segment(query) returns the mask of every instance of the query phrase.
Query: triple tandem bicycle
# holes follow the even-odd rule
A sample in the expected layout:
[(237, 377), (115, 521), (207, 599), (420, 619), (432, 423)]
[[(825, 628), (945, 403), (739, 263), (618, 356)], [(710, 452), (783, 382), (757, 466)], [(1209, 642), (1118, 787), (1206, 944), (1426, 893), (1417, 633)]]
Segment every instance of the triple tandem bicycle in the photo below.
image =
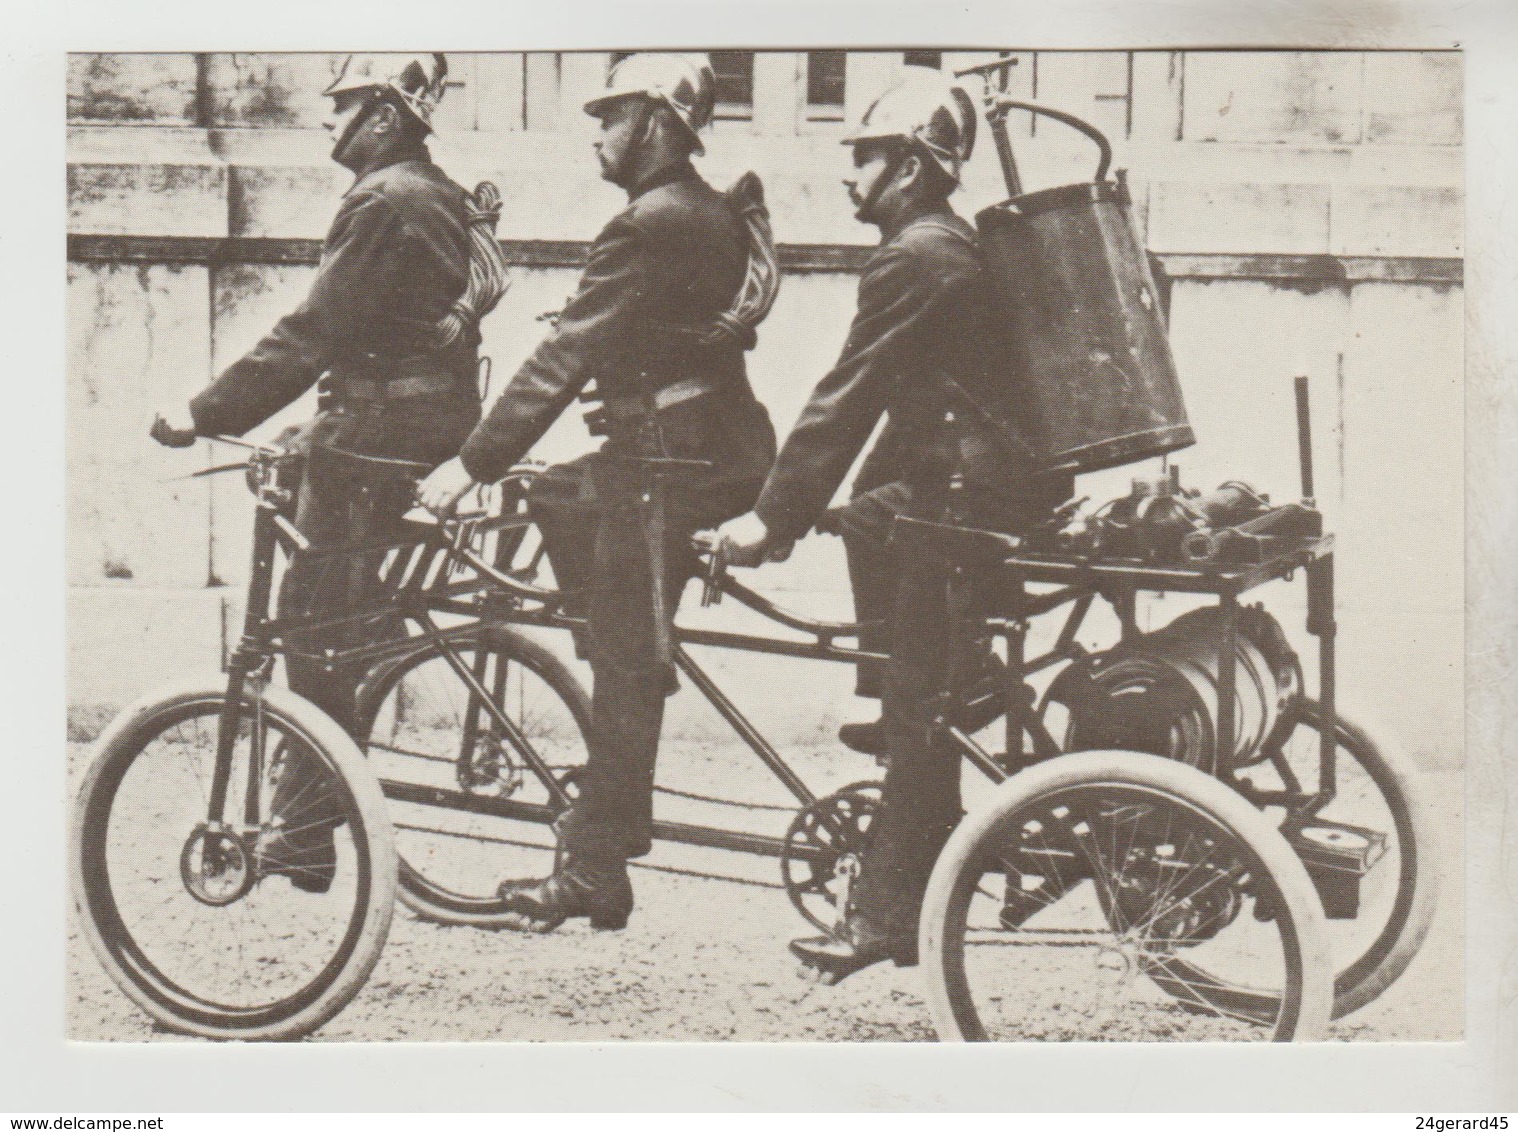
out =
[[(982, 626), (999, 660), (945, 699), (935, 731), (984, 782), (934, 868), (923, 910), (919, 949), (934, 1026), (943, 1040), (1309, 1040), (1376, 997), (1405, 970), (1429, 929), (1435, 897), (1428, 819), (1408, 769), (1336, 709), (1331, 535), (1282, 542), (1258, 562), (1180, 566), (1035, 552), (1003, 535), (903, 521), (898, 534), (923, 552), (995, 571), (997, 604)], [(524, 499), (536, 467), (514, 469), (494, 506), (439, 524), (409, 524), (404, 539), (314, 551), (290, 522), (290, 466), (279, 448), (251, 445), (246, 470), (257, 507), (243, 634), (222, 676), (157, 693), (126, 710), (100, 737), (73, 816), (69, 864), (82, 927), (98, 959), (123, 992), (163, 1027), (192, 1035), (241, 1040), (301, 1038), (333, 1018), (362, 987), (384, 946), (396, 898), (422, 919), (487, 928), (511, 926), (494, 889), (502, 877), (546, 873), (555, 851), (554, 821), (573, 801), (589, 728), (590, 701), (572, 670), (538, 637), (583, 626), (556, 590)], [(784, 807), (716, 796), (729, 773), (708, 763), (691, 790), (657, 783), (677, 814), (659, 813), (655, 840), (774, 858), (794, 909), (824, 930), (838, 924), (867, 846), (880, 784), (862, 780), (824, 791), (812, 788), (698, 661), (693, 650), (723, 650), (846, 664), (885, 658), (851, 645), (860, 627), (786, 612), (716, 564), (707, 563), (706, 598), (729, 597), (777, 627), (761, 634), (676, 626), (673, 663), (794, 801)], [(338, 620), (370, 627), (365, 644), (314, 658), (363, 672), (357, 711), (363, 750), (334, 720), (272, 680), (277, 659)], [(272, 607), (280, 558), (309, 553), (369, 574), (371, 599), (322, 624), (280, 617)], [(1319, 696), (1308, 697), (1300, 665), (1241, 596), (1301, 572), (1307, 584), (1309, 630), (1318, 640)], [(274, 848), (312, 820), (334, 826), (336, 874), (310, 885)], [(1153, 591), (1217, 599), (1156, 633), (1139, 631), (1138, 596)], [(308, 798), (270, 804), (293, 751), (321, 766)], [(1098, 652), (1078, 642), (1097, 602), (1115, 612), (1120, 641)], [(746, 824), (706, 816), (725, 802), (756, 817)], [(1184, 672), (1186, 696), (1155, 674)], [(1055, 673), (1042, 695), (1029, 680)]]

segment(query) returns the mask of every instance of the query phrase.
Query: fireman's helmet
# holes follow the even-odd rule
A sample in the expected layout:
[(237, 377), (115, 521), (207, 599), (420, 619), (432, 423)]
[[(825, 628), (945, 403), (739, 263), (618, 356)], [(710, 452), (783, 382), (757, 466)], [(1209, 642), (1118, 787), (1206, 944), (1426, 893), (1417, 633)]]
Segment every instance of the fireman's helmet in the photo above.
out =
[(706, 152), (698, 134), (711, 122), (715, 107), (716, 84), (709, 58), (704, 54), (636, 53), (622, 60), (611, 69), (604, 92), (584, 105), (585, 113), (599, 118), (612, 103), (633, 96), (642, 96), (667, 106), (688, 131), (698, 155)]
[(430, 130), (433, 112), (443, 96), (448, 67), (443, 53), (432, 53), (427, 55), (387, 54), (349, 55), (344, 61), (332, 83), (322, 92), (330, 97), (353, 91), (371, 91), (377, 94), (391, 96), (423, 126)]
[(869, 141), (904, 140), (919, 145), (956, 184), (960, 181), (962, 166), (972, 155), (976, 134), (976, 109), (970, 95), (948, 76), (934, 69), (918, 66), (906, 66), (864, 113), (858, 125), (842, 140), (846, 146)]

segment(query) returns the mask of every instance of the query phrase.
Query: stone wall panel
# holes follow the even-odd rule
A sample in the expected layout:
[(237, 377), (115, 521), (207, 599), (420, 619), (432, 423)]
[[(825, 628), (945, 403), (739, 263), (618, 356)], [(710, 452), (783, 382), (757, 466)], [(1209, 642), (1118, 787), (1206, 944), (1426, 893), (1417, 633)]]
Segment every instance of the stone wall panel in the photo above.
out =
[(352, 185), (352, 175), (331, 161), (322, 164), (280, 165), (234, 165), (229, 170), (229, 233), (236, 236), (269, 237), (324, 238), (345, 192)]
[(186, 398), (206, 381), (208, 370), (208, 285), (205, 267), (74, 266), (70, 268), (67, 301), (67, 443), (68, 453), (67, 564), (70, 584), (94, 585), (110, 580), (161, 586), (201, 586), (207, 581), (207, 489), (204, 481), (182, 478), (208, 462), (207, 444), (173, 452), (154, 444), (146, 434), (157, 408)]
[(155, 687), (197, 678), (213, 679), (222, 668), (226, 630), (225, 591), (172, 589), (116, 584), (70, 587), (66, 603), (67, 647), (66, 676), (70, 707), (117, 708), (152, 692)]
[(204, 56), (207, 125), (221, 127), (319, 126), (331, 103), (320, 94), (335, 76), (344, 55), (315, 53), (210, 53)]
[(1354, 288), (1346, 322), (1345, 415), (1345, 499), (1339, 559), (1344, 696), (1347, 704), (1361, 707), (1378, 733), (1429, 761), (1459, 766), (1464, 722), (1463, 662), (1464, 558), (1464, 452), (1463, 293), (1458, 289), (1367, 283)]
[(218, 164), (167, 164), (145, 163), (71, 163), (67, 169), (68, 232), (76, 233), (148, 235), (157, 236), (221, 236), (227, 233), (227, 171)]
[(1157, 181), (1150, 185), (1148, 226), (1149, 246), (1155, 252), (1203, 252), (1211, 254), (1321, 254), (1329, 251), (1329, 187), (1323, 184), (1203, 183)]
[[(1131, 97), (1129, 52), (1096, 51), (1092, 52), (1043, 52), (1039, 54), (1037, 68), (1037, 91), (1034, 101), (1064, 110), (1088, 121), (1115, 142), (1128, 137), (1129, 102)], [(1033, 126), (1034, 136), (1066, 128), (1044, 117)]]
[(1376, 185), (1336, 186), (1332, 209), (1330, 250), (1337, 255), (1382, 257), (1391, 255), (1456, 258), (1463, 256), (1464, 228), (1463, 193), (1459, 188), (1422, 186)]
[(168, 125), (197, 125), (197, 60), (193, 54), (109, 53), (72, 53), (67, 60), (67, 115), (70, 122), (149, 123)]
[(1361, 106), (1363, 60), (1367, 52), (1197, 52), (1186, 53), (1184, 87), (1184, 136), (1186, 140), (1261, 143), (1352, 144), (1362, 141)]
[(1458, 52), (1369, 52), (1365, 54), (1365, 141), (1376, 144), (1460, 146), (1463, 142), (1464, 109), (1463, 58)]

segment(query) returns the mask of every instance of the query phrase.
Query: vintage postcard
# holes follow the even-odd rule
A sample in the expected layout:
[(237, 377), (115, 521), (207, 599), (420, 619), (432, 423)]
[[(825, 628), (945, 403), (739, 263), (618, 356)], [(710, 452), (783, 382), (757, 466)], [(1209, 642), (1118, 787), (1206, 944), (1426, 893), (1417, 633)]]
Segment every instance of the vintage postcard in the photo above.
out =
[[(1388, 22), (1361, 35), (1094, 34), (918, 21), (882, 40), (835, 33), (845, 5), (823, 5), (815, 27), (662, 35), (611, 19), (597, 36), (349, 36), (273, 49), (266, 37), (71, 39), (58, 70), (66, 85), (62, 518), (66, 724), (59, 886), (67, 889), (59, 1027), (72, 1057), (189, 1043), (347, 1043), (421, 1067), (460, 1041), (567, 1072), (588, 1049), (631, 1065), (653, 1048), (694, 1067), (745, 1042), (744, 1077), (793, 1080), (732, 1094), (741, 1106), (964, 1107), (980, 1095), (880, 1075), (894, 1043), (990, 1043), (1028, 1068), (1083, 1054), (1112, 1069), (1132, 1105), (1166, 1106), (1139, 1082), (1174, 1055), (1241, 1073), (1341, 1056), (1341, 1079), (1289, 1089), (1307, 1108), (1366, 1093), (1378, 1060), (1428, 1056), (1395, 1097), (1435, 1095), (1435, 1060), (1502, 1047), (1501, 887), (1502, 681), (1504, 603), (1491, 604), (1503, 510), (1468, 510), (1467, 465), (1492, 470), (1500, 350), (1472, 338), (1476, 244), (1494, 197), (1467, 173), (1489, 80), (1479, 46)], [(794, 1057), (837, 1068), (836, 1089), (802, 1090)]]
[(309, 54), (81, 53), (69, 57), (69, 743), (79, 788), (69, 849), (76, 901), (68, 1033), (92, 1041), (159, 1035), (348, 1040), (1459, 1040), (1463, 1034), (1461, 854), (1463, 85), (1458, 51), (907, 50)]

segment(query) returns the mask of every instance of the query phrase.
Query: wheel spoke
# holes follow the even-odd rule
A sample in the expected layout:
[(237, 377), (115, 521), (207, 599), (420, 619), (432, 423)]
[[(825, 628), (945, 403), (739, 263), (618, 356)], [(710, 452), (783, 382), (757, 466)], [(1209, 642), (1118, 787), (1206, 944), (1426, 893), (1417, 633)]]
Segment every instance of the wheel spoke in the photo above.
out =
[[(358, 986), (337, 981), (346, 969), (373, 965), (388, 922), (391, 871), (350, 833), (373, 825), (309, 740), (294, 733), (285, 718), (265, 703), (233, 740), (225, 825), (206, 825), (208, 769), (215, 764), (222, 695), (212, 694), (167, 702), (155, 731), (151, 721), (101, 752), (80, 803), (94, 816), (82, 823), (83, 839), (73, 850), (81, 860), (87, 928), (109, 974), (164, 1024), (214, 1036), (277, 1036), (300, 1032), (303, 1005), (319, 1003), (329, 1016)], [(320, 793), (347, 830), (333, 882), (323, 891), (299, 891), (290, 879), (328, 876), (312, 859), (291, 856), (262, 877), (255, 876), (255, 844), (262, 833), (241, 821), (250, 790), (272, 796), (268, 775), (273, 761), (259, 759), (260, 744), (269, 752), (302, 750), (322, 771), (286, 800), (286, 837), (321, 824), (301, 819), (313, 813)], [(369, 919), (366, 908), (382, 908), (386, 915)]]
[[(1231, 1040), (1271, 1038), (1296, 1014), (1290, 1004), (1298, 986), (1290, 972), (1300, 969), (1295, 936), (1283, 930), (1281, 917), (1259, 921), (1249, 914), (1244, 884), (1279, 901), (1272, 877), (1259, 875), (1252, 847), (1236, 830), (1166, 789), (1126, 783), (1116, 769), (1104, 773), (1101, 786), (1069, 785), (1045, 795), (1013, 778), (1001, 790), (1010, 800), (984, 836), (994, 851), (950, 844), (968, 874), (955, 884), (956, 903), (925, 907), (924, 915), (944, 916), (942, 953), (928, 956), (937, 1020), (968, 1036), (1002, 1039), (1113, 1040)], [(971, 904), (983, 900), (997, 908), (996, 888), (981, 878), (1002, 872), (1007, 886), (1001, 927), (987, 929), (971, 917)], [(1024, 773), (1054, 777), (1061, 759), (1044, 771)], [(1199, 772), (1176, 766), (1182, 783)], [(1099, 752), (1080, 758), (1122, 760)], [(1146, 770), (1158, 760), (1139, 755)]]
[[(469, 638), (450, 642), (460, 660), (491, 694), (494, 710), (475, 697), (436, 646), (423, 642), (364, 692), (360, 720), (374, 720), (367, 746), (387, 790), (400, 792), (411, 786), (456, 796), (459, 791), (553, 808), (553, 793), (537, 779), (529, 753), (557, 774), (584, 765), (588, 707), (571, 676), (524, 639), (505, 632), (492, 640), (480, 675), (479, 643)], [(448, 922), (493, 924), (503, 915), (497, 888), (502, 878), (541, 875), (551, 868), (552, 834), (545, 828), (542, 842), (518, 836), (526, 820), (395, 799), (389, 800), (399, 833), (402, 898), (424, 917)], [(501, 725), (493, 710), (506, 714), (517, 734)]]

